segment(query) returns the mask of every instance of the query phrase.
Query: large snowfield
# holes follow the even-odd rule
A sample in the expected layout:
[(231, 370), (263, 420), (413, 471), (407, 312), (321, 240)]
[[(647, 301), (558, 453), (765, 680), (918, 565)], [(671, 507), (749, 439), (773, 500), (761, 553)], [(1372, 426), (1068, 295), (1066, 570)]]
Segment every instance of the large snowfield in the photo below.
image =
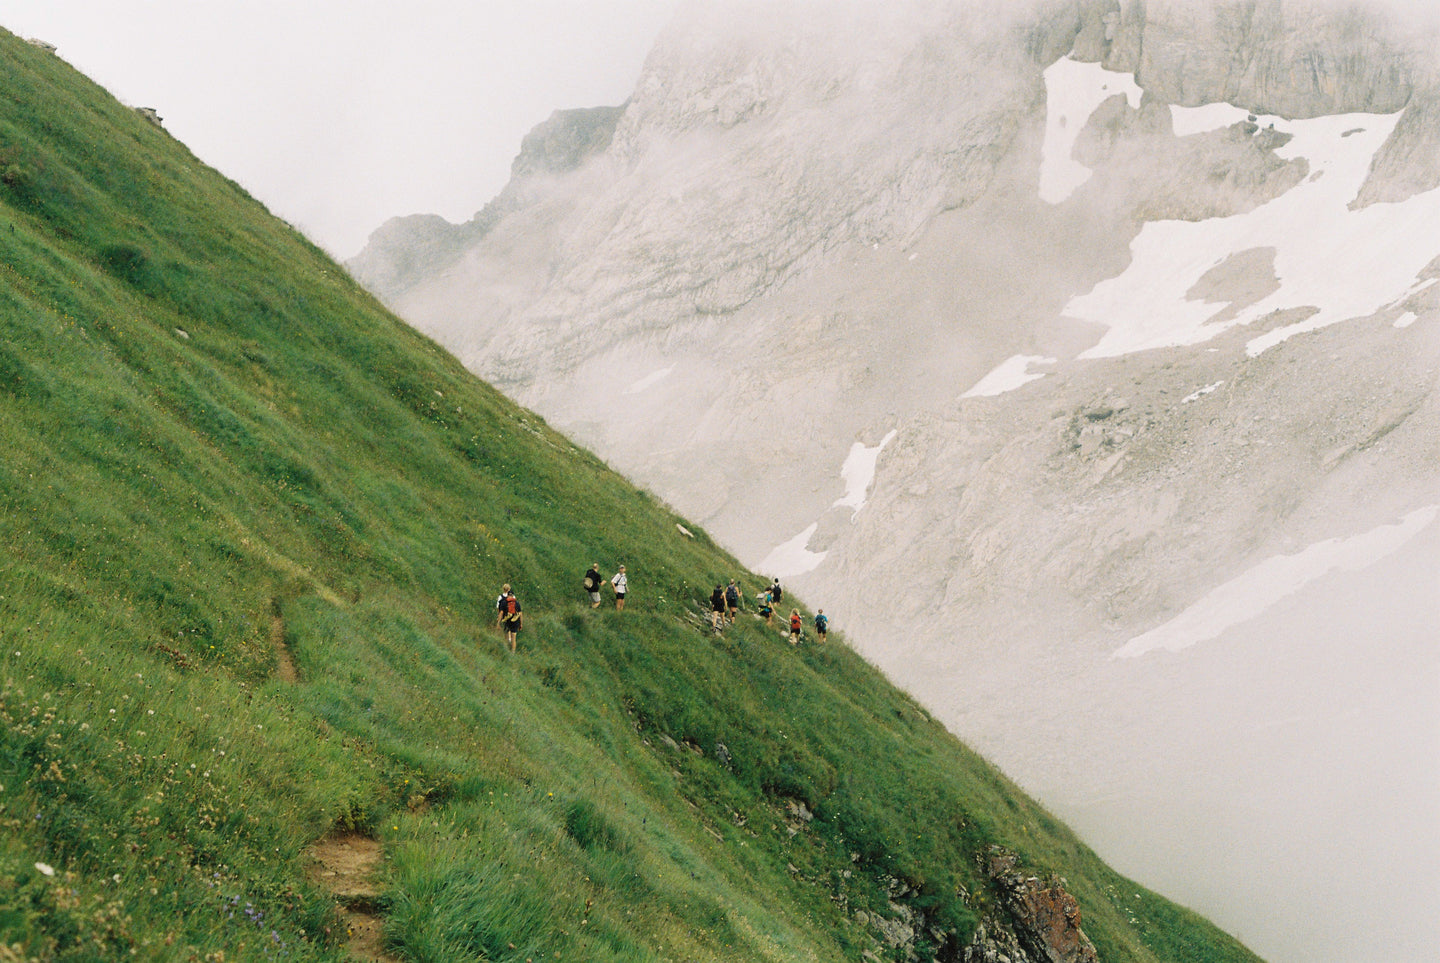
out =
[[(1392, 134), (1401, 115), (1343, 114), (1294, 121), (1274, 116), (1257, 116), (1227, 103), (1191, 108), (1170, 106), (1174, 134), (1186, 138), (1244, 122), (1291, 137), (1275, 154), (1282, 159), (1304, 159), (1310, 172), (1301, 185), (1243, 215), (1197, 221), (1151, 221), (1131, 244), (1132, 261), (1125, 271), (1070, 301), (1062, 313), (1072, 320), (1101, 324), (1107, 330), (1099, 342), (1080, 354), (1081, 359), (1116, 357), (1156, 348), (1204, 344), (1234, 326), (1254, 324), (1281, 312), (1308, 310), (1308, 316), (1257, 335), (1246, 346), (1252, 356), (1301, 333), (1394, 308), (1396, 328), (1405, 328), (1416, 319), (1398, 308), (1404, 300), (1435, 282), (1419, 275), (1440, 253), (1440, 188), (1399, 203), (1379, 203), (1353, 210), (1351, 206), (1370, 172), (1377, 151)], [(1122, 93), (1135, 108), (1143, 95), (1133, 76), (1064, 58), (1047, 70), (1047, 123), (1040, 176), (1040, 197), (1049, 204), (1065, 203), (1093, 174), (1070, 155), (1078, 135), (1096, 109), (1108, 98)], [(1255, 250), (1272, 250), (1278, 290), (1218, 321), (1231, 305), (1194, 298), (1191, 293), (1204, 276), (1232, 257)], [(1021, 355), (1010, 358), (966, 392), (966, 396), (995, 396), (1045, 376), (1029, 369), (1053, 360)]]

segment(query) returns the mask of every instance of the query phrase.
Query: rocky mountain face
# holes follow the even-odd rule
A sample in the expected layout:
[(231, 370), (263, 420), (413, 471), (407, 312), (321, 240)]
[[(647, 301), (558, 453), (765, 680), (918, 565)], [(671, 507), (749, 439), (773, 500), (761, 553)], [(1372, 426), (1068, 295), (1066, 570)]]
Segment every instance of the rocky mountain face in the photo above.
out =
[(468, 223), (456, 226), (435, 215), (415, 215), (393, 218), (373, 234), (365, 250), (349, 263), (350, 270), (390, 300), (427, 278), (445, 271), (502, 220), (536, 200), (536, 181), (543, 193), (546, 178), (568, 174), (608, 147), (625, 108), (620, 106), (556, 111), (522, 140), (521, 151), (512, 164), (511, 183)]
[[(831, 615), (852, 643), (1086, 835), (1120, 868), (1205, 912), (1273, 960), (1421, 959), (1440, 934), (1440, 892), (1396, 921), (1382, 880), (1430, 879), (1440, 862), (1433, 824), (1440, 793), (1440, 230), (1440, 96), (1432, 32), (1371, 7), (1264, 0), (1199, 5), (1175, 1), (998, 3), (689, 5), (657, 43), (628, 105), (603, 113), (559, 113), (527, 140), (507, 191), (465, 226), (414, 217), (389, 222), (350, 269), (405, 317), (455, 351), (470, 367), (596, 450)], [(1297, 926), (1323, 906), (1331, 927)]]

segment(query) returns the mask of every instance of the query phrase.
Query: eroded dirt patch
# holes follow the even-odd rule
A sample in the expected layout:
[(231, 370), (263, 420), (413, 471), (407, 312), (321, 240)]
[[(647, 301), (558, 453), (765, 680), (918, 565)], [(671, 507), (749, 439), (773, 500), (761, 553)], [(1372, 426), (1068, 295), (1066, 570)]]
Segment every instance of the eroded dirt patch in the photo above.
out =
[(382, 925), (379, 913), (379, 890), (373, 877), (383, 855), (380, 842), (358, 834), (346, 834), (326, 838), (316, 843), (310, 850), (311, 861), (310, 878), (331, 894), (339, 905), (349, 936), (349, 949), (352, 958), (379, 963), (400, 963), (397, 959), (384, 951)]
[(299, 682), (299, 677), (297, 665), (286, 643), (286, 628), (284, 620), (278, 613), (272, 613), (269, 638), (271, 646), (277, 656), (277, 674), (282, 681), (292, 684)]

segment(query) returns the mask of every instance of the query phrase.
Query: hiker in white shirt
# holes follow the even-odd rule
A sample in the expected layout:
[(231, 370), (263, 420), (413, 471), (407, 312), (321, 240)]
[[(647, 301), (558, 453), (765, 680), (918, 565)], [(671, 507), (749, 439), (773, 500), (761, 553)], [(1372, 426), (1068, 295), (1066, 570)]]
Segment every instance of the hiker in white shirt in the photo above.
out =
[(618, 571), (610, 581), (616, 597), (616, 611), (623, 610), (627, 588), (626, 567), (620, 564)]

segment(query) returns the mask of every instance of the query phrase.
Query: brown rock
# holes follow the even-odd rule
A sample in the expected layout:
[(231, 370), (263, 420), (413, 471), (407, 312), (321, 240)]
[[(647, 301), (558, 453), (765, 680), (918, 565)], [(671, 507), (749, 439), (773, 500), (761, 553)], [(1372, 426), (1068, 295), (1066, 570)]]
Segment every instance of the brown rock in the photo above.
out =
[(1051, 877), (1044, 880), (1018, 872), (1018, 856), (998, 849), (991, 854), (987, 870), (1001, 890), (1003, 904), (1011, 919), (1016, 936), (1032, 957), (1050, 963), (1099, 963), (1096, 950), (1081, 928), (1081, 914), (1078, 901), (1065, 890), (1063, 878)]

